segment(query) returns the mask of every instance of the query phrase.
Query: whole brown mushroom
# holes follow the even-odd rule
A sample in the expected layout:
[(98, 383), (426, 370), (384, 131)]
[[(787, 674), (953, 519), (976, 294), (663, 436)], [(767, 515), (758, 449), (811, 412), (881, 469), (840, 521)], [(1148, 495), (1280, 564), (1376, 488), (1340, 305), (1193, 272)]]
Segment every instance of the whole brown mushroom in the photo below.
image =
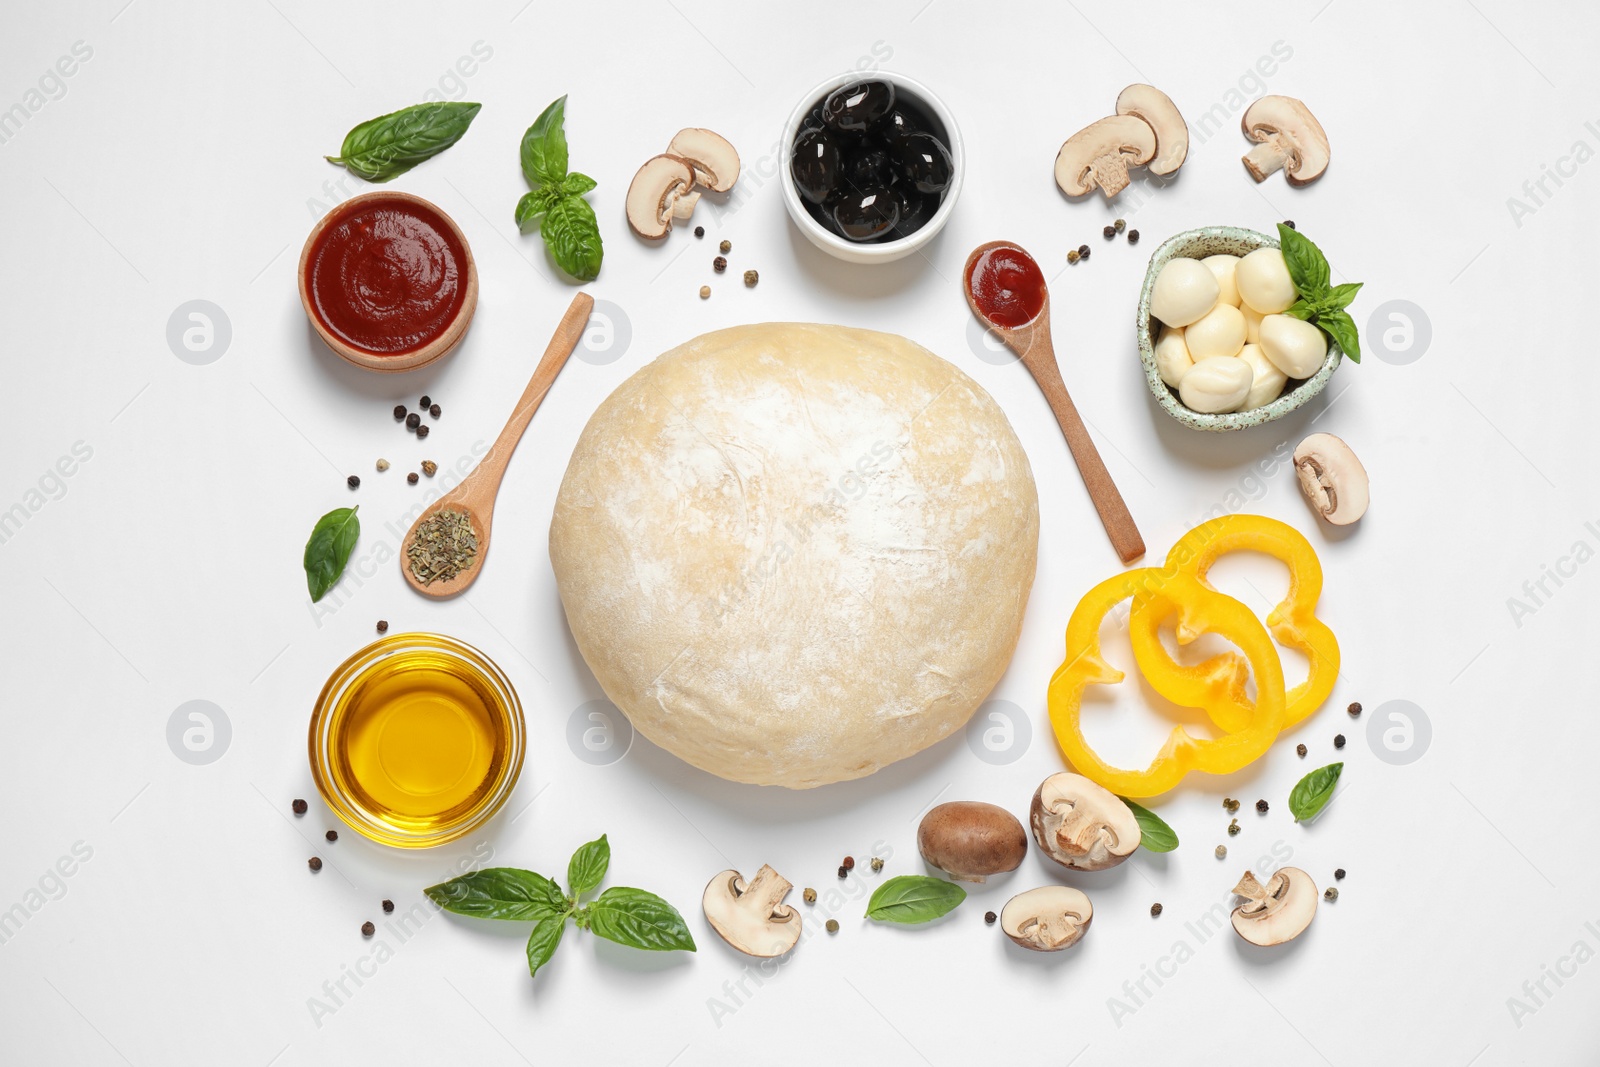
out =
[(957, 881), (984, 882), (988, 876), (1014, 870), (1022, 863), (1027, 851), (1027, 835), (1020, 822), (1011, 813), (996, 805), (972, 800), (943, 803), (931, 809), (921, 821), (918, 832), (918, 847), (925, 861)]

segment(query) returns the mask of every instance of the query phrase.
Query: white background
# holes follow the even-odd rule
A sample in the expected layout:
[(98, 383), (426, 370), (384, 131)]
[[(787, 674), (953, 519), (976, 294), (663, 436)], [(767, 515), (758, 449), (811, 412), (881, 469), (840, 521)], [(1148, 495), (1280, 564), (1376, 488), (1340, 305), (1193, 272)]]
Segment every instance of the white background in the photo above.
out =
[[(1596, 884), (1594, 604), (1600, 519), (1590, 432), (1600, 109), (1596, 10), (1579, 2), (1018, 4), (765, 5), (679, 0), (623, 5), (196, 3), (13, 5), (0, 38), (0, 108), (11, 107), (79, 40), (93, 53), (0, 149), (5, 366), (0, 508), (38, 506), (0, 548), (4, 619), (0, 906), (30, 913), (0, 946), (0, 1059), (26, 1064), (603, 1063), (1071, 1063), (1592, 1064), (1600, 1037), (1600, 904)], [(1043, 507), (1039, 570), (1019, 650), (995, 697), (1022, 708), (1032, 740), (1009, 766), (983, 762), (960, 735), (866, 780), (804, 793), (736, 786), (700, 773), (641, 740), (608, 767), (580, 762), (565, 739), (575, 709), (602, 696), (567, 634), (545, 549), (552, 497), (584, 419), (627, 374), (696, 332), (783, 318), (900, 331), (954, 362), (995, 394), (1030, 453)], [(712, 872), (770, 862), (800, 885), (831, 889), (841, 855), (891, 852), (884, 876), (919, 870), (914, 826), (934, 799), (985, 798), (1022, 813), (1038, 780), (1063, 766), (1044, 719), (1044, 690), (1076, 599), (1117, 567), (1045, 404), (1022, 369), (977, 358), (957, 278), (967, 250), (995, 236), (1021, 240), (1047, 266), (1064, 374), (1156, 558), (1217, 505), (1281, 517), (1309, 533), (1328, 571), (1322, 613), (1343, 644), (1344, 674), (1327, 707), (1237, 778), (1190, 782), (1158, 806), (1184, 839), (1178, 852), (1072, 880), (1095, 898), (1095, 927), (1068, 955), (1030, 956), (980, 921), (1013, 893), (1060, 876), (1036, 855), (932, 928), (886, 928), (860, 920), (869, 873), (839, 908), (807, 910), (807, 941), (759, 986), (702, 922), (697, 897)], [(527, 710), (530, 756), (507, 810), (472, 839), (421, 855), (387, 850), (348, 832), (332, 847), (305, 760), (306, 719), (324, 678), (382, 619), (471, 641), (510, 672)], [(1354, 307), (1368, 359), (1342, 367), (1321, 401), (1271, 427), (1222, 437), (1186, 432), (1151, 402), (1135, 354), (1132, 313), (1148, 252), (1179, 229), (1222, 222), (1265, 229), (1287, 216), (1324, 248), (1340, 278), (1367, 283)], [(425, 490), (402, 480), (425, 457), (447, 466), (496, 434), (573, 291), (513, 221), (521, 130), (563, 92), (574, 167), (595, 176), (606, 264), (590, 291), (624, 310), (632, 340), (612, 363), (572, 360), (520, 446), (498, 503), (494, 550), (469, 597), (438, 605), (410, 594), (392, 563), (348, 577), (322, 613), (308, 605), (299, 553), (317, 515), (359, 501), (366, 557)], [(481, 304), (465, 345), (442, 365), (399, 378), (343, 367), (311, 336), (294, 291), (295, 257), (317, 212), (362, 187), (321, 160), (356, 122), (416, 101), (441, 88), (485, 107), (464, 141), (391, 185), (438, 202), (466, 231), (482, 274)], [(786, 220), (774, 178), (778, 129), (799, 94), (830, 72), (877, 63), (932, 84), (959, 117), (971, 161), (960, 206), (926, 257), (868, 269), (813, 252)], [(573, 846), (604, 831), (615, 849), (609, 882), (657, 890), (688, 916), (699, 953), (650, 956), (570, 933), (547, 972), (527, 978), (522, 927), (431, 916), (412, 938), (358, 936), (383, 896), (410, 910), (425, 887), (475, 859), (560, 873)], [(1118, 204), (1064, 202), (1050, 179), (1056, 147), (1139, 79), (1167, 90), (1194, 125), (1219, 106), (1175, 183), (1136, 181)], [(739, 204), (696, 214), (709, 233), (646, 248), (625, 230), (621, 200), (632, 171), (684, 124), (723, 131), (745, 156)], [(1305, 937), (1273, 955), (1188, 929), (1274, 848), (1326, 885), (1337, 865), (1351, 873)], [(1312, 188), (1251, 183), (1240, 164), (1239, 93), (1301, 96), (1331, 134), (1334, 165)], [(1345, 436), (1373, 475), (1372, 513), (1344, 536), (1317, 527), (1284, 465), (1256, 482), (1250, 466), (1313, 428)], [(166, 342), (168, 316), (193, 298), (215, 302), (231, 321), (232, 344), (209, 366), (180, 362)], [(222, 759), (192, 767), (168, 749), (168, 717), (195, 698), (223, 708), (233, 733)], [(1165, 728), (1131, 683), (1090, 735), (1114, 755), (1149, 753)], [(1385, 362), (1367, 316), (1387, 300), (1411, 301), (1431, 325), (1432, 343), (1414, 363)], [(1368, 738), (1368, 722), (1391, 700), (1413, 701), (1431, 722), (1432, 744), (1408, 766)], [(1286, 795), (1347, 734), (1342, 792), (1314, 827), (1292, 824)], [(1285, 585), (1276, 565), (1228, 560), (1218, 582), (1262, 611)], [(428, 392), (445, 408), (424, 445), (394, 427), (388, 408)], [(1102, 243), (1099, 227), (1121, 215), (1144, 234), (1140, 247)], [(371, 975), (334, 1004), (323, 986), (357, 967)], [(1225, 838), (1224, 794), (1245, 799), (1241, 836)], [(93, 454), (59, 481), (49, 474), (78, 441)], [(715, 238), (734, 241), (729, 275), (710, 273)], [(1566, 176), (1532, 200), (1522, 184), (1560, 166)], [(1092, 261), (1067, 270), (1064, 252), (1083, 241)], [(92, 858), (50, 876), (76, 844)]]

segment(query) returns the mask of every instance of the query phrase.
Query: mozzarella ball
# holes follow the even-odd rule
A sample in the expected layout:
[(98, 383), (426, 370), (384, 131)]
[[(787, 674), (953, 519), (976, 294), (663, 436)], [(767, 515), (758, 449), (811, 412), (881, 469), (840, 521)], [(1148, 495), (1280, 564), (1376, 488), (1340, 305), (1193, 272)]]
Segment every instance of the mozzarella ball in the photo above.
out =
[(1247, 327), (1241, 311), (1230, 304), (1218, 303), (1211, 311), (1185, 329), (1185, 343), (1192, 358), (1197, 361), (1208, 358), (1236, 356), (1246, 343)]
[(1240, 310), (1245, 319), (1247, 331), (1246, 336), (1246, 344), (1260, 344), (1259, 328), (1264, 315), (1260, 312), (1256, 311), (1246, 303), (1241, 303)]
[(1275, 248), (1260, 248), (1241, 258), (1235, 272), (1235, 280), (1242, 301), (1264, 315), (1282, 312), (1294, 303), (1298, 295), (1281, 252)]
[(1289, 315), (1273, 314), (1263, 318), (1260, 329), (1260, 347), (1265, 356), (1289, 378), (1305, 379), (1314, 374), (1325, 358), (1327, 351), (1327, 342), (1319, 327)]
[(1235, 273), (1241, 257), (1225, 254), (1208, 256), (1201, 261), (1212, 273), (1219, 285), (1219, 303), (1227, 304), (1238, 307), (1241, 301), (1236, 282)]
[(1184, 328), (1164, 327), (1154, 347), (1154, 357), (1161, 380), (1168, 386), (1178, 387), (1182, 378), (1195, 363), (1186, 346)]
[(1229, 357), (1217, 357), (1198, 361), (1183, 378), (1179, 386), (1179, 398), (1186, 406), (1197, 412), (1211, 414), (1235, 411), (1245, 400), (1253, 383), (1251, 365), (1240, 359)]
[(1261, 407), (1280, 396), (1288, 377), (1268, 359), (1257, 344), (1246, 344), (1238, 358), (1249, 364), (1253, 374), (1252, 384), (1240, 410), (1246, 411)]
[(1198, 260), (1180, 257), (1170, 260), (1161, 270), (1152, 289), (1150, 312), (1165, 325), (1172, 327), (1185, 327), (1199, 319), (1215, 306), (1221, 290), (1212, 272)]

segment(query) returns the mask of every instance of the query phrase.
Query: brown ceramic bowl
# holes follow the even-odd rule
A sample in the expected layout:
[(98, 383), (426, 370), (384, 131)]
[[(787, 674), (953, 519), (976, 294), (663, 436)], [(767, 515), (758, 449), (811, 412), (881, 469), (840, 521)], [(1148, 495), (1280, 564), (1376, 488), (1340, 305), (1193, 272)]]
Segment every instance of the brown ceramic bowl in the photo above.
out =
[[(398, 191), (381, 190), (362, 194), (341, 203), (323, 216), (312, 229), (302, 250), (298, 268), (298, 288), (303, 307), (310, 323), (324, 342), (342, 359), (364, 369), (389, 373), (413, 370), (435, 362), (450, 352), (463, 338), (474, 315), (478, 292), (478, 278), (474, 260), (465, 236), (453, 220), (437, 206), (422, 198)], [(436, 217), (453, 235), (464, 254), (463, 301), (440, 334), (419, 347), (394, 354), (362, 348), (336, 334), (316, 311), (309, 268), (313, 251), (327, 228), (374, 201), (400, 202), (416, 206), (419, 211)]]

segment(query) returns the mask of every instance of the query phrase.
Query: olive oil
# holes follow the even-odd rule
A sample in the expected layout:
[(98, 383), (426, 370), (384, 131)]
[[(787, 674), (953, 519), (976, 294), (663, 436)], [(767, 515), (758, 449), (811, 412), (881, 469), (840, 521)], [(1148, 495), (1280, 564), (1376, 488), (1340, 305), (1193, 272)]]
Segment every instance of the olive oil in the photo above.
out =
[(405, 634), (380, 640), (345, 664), (329, 683), (312, 724), (312, 760), (319, 787), (336, 811), (357, 830), (375, 839), (410, 846), (433, 844), (459, 836), (491, 816), (509, 792), (521, 762), (522, 721), (515, 695), (497, 669), (468, 647), (433, 635)]

